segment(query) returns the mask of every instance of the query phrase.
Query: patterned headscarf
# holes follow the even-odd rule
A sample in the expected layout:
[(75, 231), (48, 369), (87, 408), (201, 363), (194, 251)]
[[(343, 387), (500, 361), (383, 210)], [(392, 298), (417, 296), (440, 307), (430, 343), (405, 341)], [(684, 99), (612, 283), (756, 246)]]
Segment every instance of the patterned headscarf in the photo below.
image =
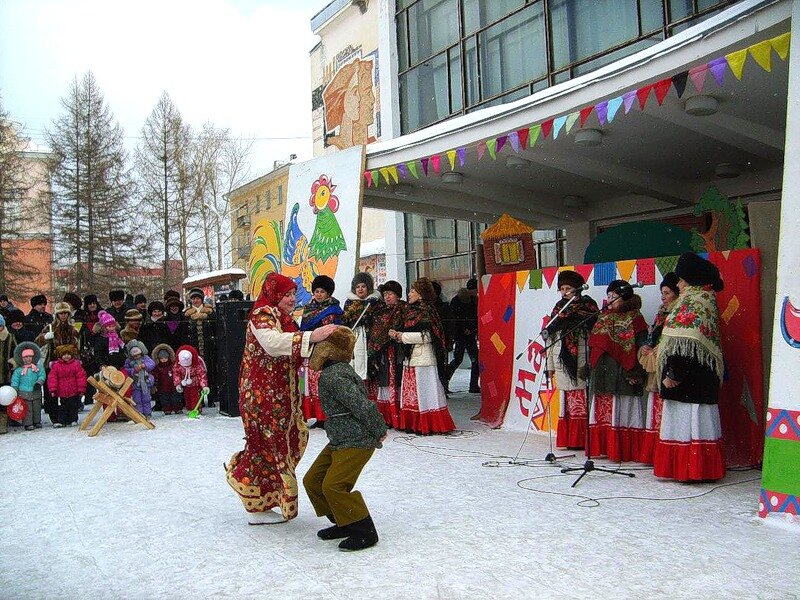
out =
[(276, 272), (271, 272), (267, 276), (262, 287), (261, 292), (249, 314), (248, 318), (252, 318), (253, 314), (258, 310), (267, 307), (271, 308), (274, 316), (279, 319), (282, 331), (297, 331), (298, 328), (291, 314), (285, 314), (277, 308), (278, 304), (287, 293), (297, 288), (297, 284), (289, 278)]
[(594, 326), (589, 339), (590, 355), (590, 366), (595, 367), (603, 354), (607, 353), (627, 371), (635, 367), (637, 359), (636, 334), (647, 329), (647, 324), (640, 312), (641, 304), (641, 299), (637, 294), (628, 300), (622, 301), (618, 311), (602, 312)]

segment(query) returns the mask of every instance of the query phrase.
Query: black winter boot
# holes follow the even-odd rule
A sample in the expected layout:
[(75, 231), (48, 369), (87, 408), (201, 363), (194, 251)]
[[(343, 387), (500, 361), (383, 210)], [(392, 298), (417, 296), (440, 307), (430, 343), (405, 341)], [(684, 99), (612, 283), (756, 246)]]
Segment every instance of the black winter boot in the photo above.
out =
[(339, 549), (343, 551), (355, 551), (368, 548), (374, 546), (379, 540), (374, 524), (370, 516), (366, 518), (349, 525), (350, 535), (338, 545)]
[(317, 532), (318, 537), (323, 540), (329, 540), (340, 539), (349, 537), (353, 533), (349, 526), (351, 525), (340, 527), (335, 525), (322, 529)]

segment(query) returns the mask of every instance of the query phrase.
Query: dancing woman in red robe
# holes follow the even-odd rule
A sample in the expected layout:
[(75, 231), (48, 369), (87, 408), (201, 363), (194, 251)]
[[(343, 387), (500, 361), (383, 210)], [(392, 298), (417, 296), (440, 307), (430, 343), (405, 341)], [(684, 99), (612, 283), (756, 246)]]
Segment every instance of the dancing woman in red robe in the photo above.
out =
[(261, 292), (250, 313), (239, 382), (240, 397), (239, 406), (246, 437), (245, 449), (234, 454), (225, 468), (228, 483), (239, 496), (246, 510), (249, 524), (279, 523), (295, 518), (298, 511), (298, 485), (294, 471), (303, 454), (308, 440), (308, 433), (301, 410), (301, 392), (298, 388), (298, 370), (303, 358), (310, 357), (312, 344), (327, 338), (337, 326), (327, 325), (310, 332), (301, 332), (291, 316), (295, 303), (296, 284), (290, 279), (277, 273), (269, 273)]

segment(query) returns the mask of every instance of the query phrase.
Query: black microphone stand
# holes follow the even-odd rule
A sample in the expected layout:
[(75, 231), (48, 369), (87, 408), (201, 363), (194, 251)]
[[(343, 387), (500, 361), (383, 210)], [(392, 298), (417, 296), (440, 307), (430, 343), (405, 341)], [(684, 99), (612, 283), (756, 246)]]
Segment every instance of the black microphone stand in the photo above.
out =
[[(602, 467), (597, 467), (592, 459), (591, 452), (591, 436), (590, 432), (591, 410), (593, 402), (590, 395), (589, 386), (589, 373), (587, 373), (585, 392), (586, 396), (586, 459), (582, 467), (576, 467), (562, 468), (560, 473), (567, 473), (581, 471), (581, 473), (571, 486), (573, 489), (586, 474), (593, 471), (597, 471), (626, 476), (631, 477), (635, 477), (634, 473)], [(591, 315), (582, 320), (561, 336), (563, 337), (580, 328), (587, 322), (595, 316)], [(590, 364), (589, 359), (588, 334), (584, 337), (585, 354), (588, 366)], [(622, 299), (620, 295), (605, 307), (607, 308), (615, 302)]]

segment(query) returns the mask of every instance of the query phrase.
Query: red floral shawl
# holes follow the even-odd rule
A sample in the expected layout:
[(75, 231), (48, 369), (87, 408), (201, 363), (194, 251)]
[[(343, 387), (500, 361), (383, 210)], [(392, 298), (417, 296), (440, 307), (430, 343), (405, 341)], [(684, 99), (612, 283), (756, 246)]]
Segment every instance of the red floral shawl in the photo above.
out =
[(248, 317), (250, 319), (260, 310), (267, 307), (273, 315), (280, 322), (281, 330), (285, 332), (292, 332), (300, 330), (291, 314), (285, 314), (277, 308), (279, 302), (284, 297), (286, 293), (297, 288), (297, 284), (292, 279), (275, 272), (269, 273), (262, 287), (262, 291), (253, 306)]
[(636, 365), (637, 357), (636, 335), (640, 332), (647, 330), (647, 324), (640, 311), (642, 303), (639, 296), (635, 295), (628, 300), (622, 302), (619, 311), (609, 311), (601, 313), (593, 328), (589, 339), (590, 355), (590, 366), (595, 367), (600, 358), (604, 353), (608, 354), (621, 365), (624, 370), (631, 370)]

